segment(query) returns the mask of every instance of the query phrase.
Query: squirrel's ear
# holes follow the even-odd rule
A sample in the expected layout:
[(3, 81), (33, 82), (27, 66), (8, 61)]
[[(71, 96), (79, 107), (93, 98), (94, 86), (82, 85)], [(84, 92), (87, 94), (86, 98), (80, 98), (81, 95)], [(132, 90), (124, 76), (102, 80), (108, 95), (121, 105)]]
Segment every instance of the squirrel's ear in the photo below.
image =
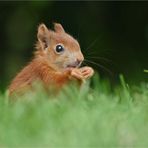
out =
[(49, 31), (47, 27), (46, 28), (45, 24), (40, 24), (38, 28), (38, 30), (37, 37), (39, 42), (40, 42), (42, 49), (44, 49), (48, 47), (49, 43)]
[(66, 32), (65, 31), (61, 24), (57, 23), (54, 23), (54, 28), (55, 32), (60, 33)]

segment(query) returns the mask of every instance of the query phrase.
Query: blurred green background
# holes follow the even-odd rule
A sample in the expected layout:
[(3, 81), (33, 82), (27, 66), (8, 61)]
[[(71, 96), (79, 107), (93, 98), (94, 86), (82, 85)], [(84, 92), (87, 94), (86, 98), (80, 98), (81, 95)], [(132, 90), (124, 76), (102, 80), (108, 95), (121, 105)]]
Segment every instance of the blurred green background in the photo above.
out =
[[(68, 33), (72, 34), (80, 43), (82, 51), (87, 58), (92, 61), (101, 64), (111, 71), (111, 73), (93, 64), (91, 64), (100, 74), (103, 77), (109, 78), (113, 82), (117, 82), (119, 73), (123, 73), (128, 83), (135, 83), (148, 80), (148, 75), (142, 71), (148, 68), (148, 2), (96, 2), (82, 1), (76, 2), (42, 1), (44, 2), (36, 1), (27, 1), (25, 2), (0, 2), (0, 87), (3, 88), (7, 87), (11, 80), (21, 68), (29, 62), (33, 55), (34, 47), (36, 40), (37, 27), (40, 23), (44, 22), (47, 26), (52, 28), (52, 22), (60, 22)], [(93, 57), (104, 57), (97, 59)], [(109, 60), (102, 59), (104, 58)]]

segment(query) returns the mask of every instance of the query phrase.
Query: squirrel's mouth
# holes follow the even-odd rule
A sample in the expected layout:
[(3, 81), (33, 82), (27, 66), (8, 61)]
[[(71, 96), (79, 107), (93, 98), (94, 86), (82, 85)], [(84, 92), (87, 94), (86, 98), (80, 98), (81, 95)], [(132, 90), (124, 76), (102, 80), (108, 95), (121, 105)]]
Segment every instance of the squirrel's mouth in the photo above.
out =
[(71, 65), (67, 65), (67, 68), (73, 68), (80, 67), (78, 65), (74, 65), (70, 64)]
[(76, 68), (80, 67), (80, 66), (82, 62), (77, 60), (77, 61), (71, 64), (69, 64), (68, 63), (67, 68)]

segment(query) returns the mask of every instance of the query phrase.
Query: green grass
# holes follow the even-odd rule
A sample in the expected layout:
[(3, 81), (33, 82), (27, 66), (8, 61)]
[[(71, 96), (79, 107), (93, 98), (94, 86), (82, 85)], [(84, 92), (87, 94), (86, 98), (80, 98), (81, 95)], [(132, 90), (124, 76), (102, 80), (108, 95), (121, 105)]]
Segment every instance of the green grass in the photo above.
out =
[(123, 76), (120, 76), (121, 86), (112, 89), (107, 81), (101, 81), (97, 76), (93, 80), (93, 86), (91, 89), (87, 83), (82, 87), (80, 92), (75, 86), (69, 86), (69, 88), (65, 88), (60, 94), (55, 97), (48, 95), (41, 90), (36, 94), (27, 93), (27, 95), (15, 102), (9, 102), (8, 99), (7, 94), (0, 94), (0, 147), (34, 147), (67, 148), (71, 147), (76, 148), (117, 147), (148, 147), (148, 139), (147, 141), (148, 133), (148, 84), (142, 83), (138, 86), (128, 86), (125, 82)]

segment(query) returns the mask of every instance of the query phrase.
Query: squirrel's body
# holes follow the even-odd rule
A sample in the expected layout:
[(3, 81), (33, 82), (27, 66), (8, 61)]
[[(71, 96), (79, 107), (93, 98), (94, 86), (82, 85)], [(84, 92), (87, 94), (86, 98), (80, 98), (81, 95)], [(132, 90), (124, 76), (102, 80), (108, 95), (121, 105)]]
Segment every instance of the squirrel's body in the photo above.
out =
[(10, 86), (9, 85), (9, 90), (10, 94), (14, 92), (15, 91), (17, 92), (18, 88), (20, 90), (27, 88), (30, 89), (32, 87), (32, 83), (38, 80), (44, 84), (45, 84), (45, 87), (47, 87), (51, 85), (56, 85), (56, 87), (60, 87), (66, 83), (70, 79), (70, 75), (68, 71), (64, 73), (62, 72), (58, 72), (51, 68), (47, 63), (47, 62), (42, 59), (38, 58), (36, 58), (19, 73), (18, 74), (12, 82)]
[(56, 31), (48, 30), (44, 24), (41, 24), (38, 29), (38, 35), (37, 50), (34, 58), (14, 79), (11, 84), (9, 88), (9, 93), (11, 94), (15, 92), (16, 93), (20, 91), (24, 90), (27, 88), (31, 89), (32, 87), (33, 82), (37, 81), (38, 80), (42, 82), (45, 87), (48, 87), (54, 85), (57, 87), (61, 87), (65, 84), (73, 79), (78, 80), (76, 81), (81, 81), (93, 75), (93, 71), (91, 67), (86, 67), (78, 68), (83, 60), (84, 58), (82, 53), (81, 52), (78, 42), (72, 37), (65, 32), (63, 28), (60, 24), (55, 24), (54, 28), (55, 30)]

